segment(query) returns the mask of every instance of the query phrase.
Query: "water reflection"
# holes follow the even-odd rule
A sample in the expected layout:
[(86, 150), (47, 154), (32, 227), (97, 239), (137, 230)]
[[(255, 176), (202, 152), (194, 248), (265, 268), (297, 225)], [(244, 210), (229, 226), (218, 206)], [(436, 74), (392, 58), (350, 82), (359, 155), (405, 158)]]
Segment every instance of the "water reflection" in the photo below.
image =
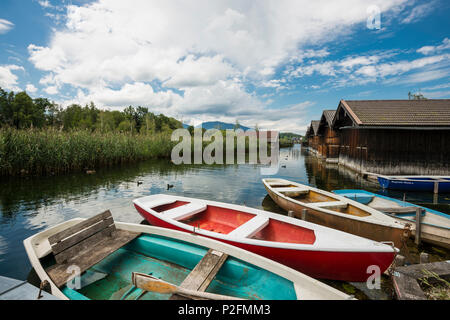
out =
[[(149, 161), (134, 165), (98, 170), (95, 175), (75, 174), (57, 177), (1, 179), (0, 184), (0, 274), (20, 279), (25, 279), (31, 267), (26, 256), (22, 241), (33, 234), (55, 224), (76, 217), (88, 217), (110, 208), (115, 220), (138, 223), (142, 220), (132, 205), (132, 199), (152, 194), (165, 193), (245, 205), (285, 214), (268, 196), (261, 182), (260, 165), (218, 165), (212, 166), (204, 165), (176, 166), (164, 161)], [(280, 150), (280, 169), (276, 176), (328, 190), (348, 188), (357, 188), (378, 192), (378, 185), (372, 182), (368, 182), (351, 171), (335, 165), (325, 164), (297, 147)], [(449, 212), (450, 205), (442, 198), (443, 211)], [(167, 184), (172, 184), (173, 188), (167, 190)], [(139, 186), (137, 181), (143, 181)]]

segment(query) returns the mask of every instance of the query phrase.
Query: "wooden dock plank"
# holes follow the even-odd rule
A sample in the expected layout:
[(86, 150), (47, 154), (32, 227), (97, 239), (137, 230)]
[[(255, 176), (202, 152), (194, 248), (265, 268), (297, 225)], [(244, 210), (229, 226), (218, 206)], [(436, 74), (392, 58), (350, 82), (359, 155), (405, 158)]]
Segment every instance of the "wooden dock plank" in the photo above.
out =
[(393, 279), (394, 289), (398, 300), (426, 300), (426, 297), (416, 279), (407, 275), (397, 272), (399, 273), (395, 273)]
[(424, 270), (435, 273), (439, 276), (442, 277), (450, 276), (450, 261), (443, 261), (439, 262), (435, 262), (431, 263), (419, 264), (412, 265), (401, 267), (396, 268), (396, 271), (417, 279), (423, 278), (425, 275), (423, 271)]

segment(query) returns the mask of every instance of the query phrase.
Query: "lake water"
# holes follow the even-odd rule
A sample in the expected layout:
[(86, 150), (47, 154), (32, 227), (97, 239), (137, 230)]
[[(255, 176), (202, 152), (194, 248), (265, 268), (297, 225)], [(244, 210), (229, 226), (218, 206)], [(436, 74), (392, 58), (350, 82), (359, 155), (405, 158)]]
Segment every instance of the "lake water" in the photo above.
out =
[[(138, 164), (100, 170), (91, 176), (83, 173), (54, 177), (1, 179), (0, 184), (0, 275), (26, 280), (31, 268), (22, 243), (25, 238), (56, 224), (77, 217), (90, 217), (105, 210), (110, 209), (116, 221), (139, 223), (143, 220), (132, 205), (132, 199), (158, 193), (165, 193), (245, 205), (285, 214), (268, 196), (261, 182), (260, 165), (208, 165), (176, 166), (165, 160), (143, 162)], [(282, 166), (276, 176), (327, 190), (350, 188), (364, 189), (385, 194), (392, 197), (403, 198), (403, 193), (397, 192), (383, 193), (378, 184), (360, 178), (354, 172), (333, 164), (326, 164), (296, 145), (292, 148), (280, 149), (280, 161)], [(450, 214), (450, 195), (439, 195), (438, 199), (433, 199), (433, 194), (423, 193), (406, 194), (407, 201), (423, 205)], [(441, 251), (441, 258), (450, 258), (447, 251)], [(167, 191), (167, 184), (174, 186)], [(136, 181), (143, 181), (139, 186)]]

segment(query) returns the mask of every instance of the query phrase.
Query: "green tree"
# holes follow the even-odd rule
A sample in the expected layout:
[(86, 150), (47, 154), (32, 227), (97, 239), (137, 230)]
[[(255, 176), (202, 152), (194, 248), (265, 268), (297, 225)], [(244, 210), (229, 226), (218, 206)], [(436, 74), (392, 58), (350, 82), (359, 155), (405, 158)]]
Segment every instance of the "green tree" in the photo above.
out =
[(12, 103), (12, 121), (13, 125), (17, 128), (27, 128), (33, 126), (33, 120), (38, 116), (38, 112), (35, 110), (35, 106), (31, 97), (25, 92), (21, 92), (16, 94)]

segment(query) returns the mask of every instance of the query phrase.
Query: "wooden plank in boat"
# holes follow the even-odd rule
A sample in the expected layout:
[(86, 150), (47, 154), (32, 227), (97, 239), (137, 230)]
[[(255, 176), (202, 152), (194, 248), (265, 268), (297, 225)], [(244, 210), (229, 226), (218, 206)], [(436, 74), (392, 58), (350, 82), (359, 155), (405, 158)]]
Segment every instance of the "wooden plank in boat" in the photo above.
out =
[(151, 201), (146, 201), (148, 202), (143, 201), (142, 204), (146, 206), (148, 208), (154, 208), (165, 205), (173, 203), (177, 201), (175, 199), (167, 198), (161, 198), (163, 199), (158, 199)]
[(206, 210), (206, 206), (207, 207), (205, 203), (197, 202), (191, 202), (191, 203), (181, 206), (162, 212), (163, 213), (165, 217), (176, 220), (186, 219), (187, 218), (202, 211)]
[(97, 223), (91, 227), (87, 228), (73, 236), (68, 238), (66, 240), (58, 242), (52, 246), (52, 250), (55, 255), (73, 246), (78, 243), (82, 240), (87, 238), (95, 234), (104, 229), (106, 229), (114, 224), (112, 217), (110, 217), (98, 223)]
[(323, 202), (319, 202), (311, 203), (311, 205), (322, 208), (327, 207), (333, 207), (342, 208), (346, 208), (348, 204), (346, 202), (340, 201), (327, 201)]
[(56, 234), (49, 237), (48, 239), (51, 245), (55, 244), (60, 241), (79, 232), (84, 229), (93, 225), (94, 224), (106, 219), (109, 217), (112, 217), (111, 213), (108, 209), (107, 211), (92, 217), (81, 222)]
[(301, 194), (305, 194), (309, 193), (309, 189), (298, 187), (281, 187), (279, 188), (273, 188), (273, 190), (274, 190), (281, 193), (292, 193)]
[(59, 288), (76, 275), (67, 272), (69, 267), (73, 265), (77, 266), (82, 273), (121, 247), (137, 237), (140, 233), (131, 232), (123, 230), (116, 230), (112, 216), (109, 210), (79, 223), (50, 237), (49, 240), (52, 246), (52, 251), (55, 256), (56, 264), (50, 267), (46, 270), (50, 277)]
[(140, 235), (136, 233), (123, 230), (116, 230), (111, 237), (106, 238), (99, 242), (94, 246), (86, 249), (71, 259), (67, 260), (67, 262), (49, 267), (46, 271), (57, 287), (61, 287), (74, 277), (76, 275), (67, 272), (69, 267), (74, 265), (80, 269), (80, 273), (82, 273), (108, 256)]
[(268, 225), (269, 221), (269, 219), (270, 218), (259, 215), (254, 217), (228, 234), (228, 236), (232, 237), (241, 238), (246, 238), (251, 237)]
[[(208, 287), (228, 257), (228, 255), (224, 253), (211, 249), (210, 249), (182, 283), (180, 287), (187, 289), (199, 291), (204, 292)], [(174, 300), (182, 300), (187, 298), (182, 297), (178, 295), (174, 295), (169, 299)]]

